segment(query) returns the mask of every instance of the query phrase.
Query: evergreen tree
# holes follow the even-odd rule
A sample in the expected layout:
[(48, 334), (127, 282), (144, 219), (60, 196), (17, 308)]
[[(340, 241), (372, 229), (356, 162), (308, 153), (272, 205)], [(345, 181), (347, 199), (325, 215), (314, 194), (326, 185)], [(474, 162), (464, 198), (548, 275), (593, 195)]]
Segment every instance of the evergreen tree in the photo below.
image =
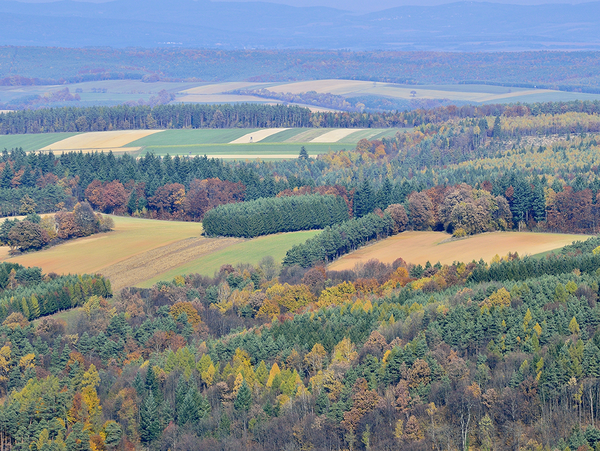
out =
[(234, 409), (239, 412), (247, 413), (249, 411), (252, 401), (252, 394), (248, 385), (244, 379), (242, 384), (239, 389), (234, 402)]
[(298, 159), (305, 161), (309, 160), (309, 156), (305, 146), (301, 146), (301, 150), (300, 150)]
[(154, 441), (160, 434), (160, 419), (158, 414), (158, 410), (153, 393), (151, 392), (146, 398), (143, 403), (140, 410), (140, 420), (139, 427), (140, 437), (143, 443), (148, 444)]

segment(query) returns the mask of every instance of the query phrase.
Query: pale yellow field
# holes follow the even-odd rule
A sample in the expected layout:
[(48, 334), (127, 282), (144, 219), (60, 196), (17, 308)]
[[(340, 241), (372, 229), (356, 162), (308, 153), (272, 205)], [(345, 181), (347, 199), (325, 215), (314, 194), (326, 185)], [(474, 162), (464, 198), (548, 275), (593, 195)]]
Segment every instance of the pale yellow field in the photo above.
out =
[(320, 136), (314, 138), (309, 142), (318, 143), (323, 143), (336, 142), (340, 141), (347, 136), (356, 132), (362, 131), (365, 129), (336, 129), (338, 130), (333, 130), (323, 134)]
[(264, 129), (249, 133), (238, 138), (230, 142), (230, 144), (237, 144), (254, 143), (259, 142), (264, 139), (270, 136), (285, 130), (288, 130), (288, 128), (272, 128), (268, 129)]
[(264, 103), (268, 100), (268, 104), (277, 104), (282, 102), (274, 99), (266, 99), (261, 97), (248, 95), (243, 95), (221, 94), (217, 93), (215, 94), (206, 94), (208, 95), (195, 94), (187, 95), (177, 98), (177, 102), (192, 103), (214, 103), (259, 102)]
[[(75, 240), (44, 250), (7, 259), (7, 247), (2, 247), (2, 260), (19, 263), (25, 266), (40, 266), (44, 273), (55, 272), (59, 274), (76, 273), (100, 273), (114, 265), (131, 258), (179, 241), (194, 238), (208, 240), (200, 237), (202, 230), (201, 224), (192, 222), (156, 221), (133, 218), (113, 216), (115, 227), (113, 231)], [(189, 256), (192, 260), (201, 254)], [(152, 264), (152, 260), (148, 258), (148, 265)], [(238, 241), (233, 239), (232, 244)]]
[(278, 86), (273, 86), (268, 88), (271, 92), (290, 93), (295, 94), (312, 91), (319, 93), (329, 93), (341, 95), (369, 88), (373, 86), (373, 82), (353, 80), (345, 80), (330, 79), (326, 80), (319, 80), (282, 84)]
[(586, 235), (554, 234), (523, 232), (497, 232), (481, 234), (458, 240), (443, 242), (452, 236), (443, 232), (417, 232), (411, 231), (402, 233), (362, 248), (350, 254), (346, 255), (329, 265), (328, 269), (335, 270), (352, 269), (358, 263), (363, 263), (371, 259), (377, 259), (382, 262), (391, 263), (398, 258), (402, 258), (407, 262), (417, 264), (424, 264), (428, 261), (434, 263), (450, 264), (455, 261), (466, 262), (483, 260), (489, 262), (495, 255), (504, 256), (511, 252), (518, 252), (520, 256), (536, 254), (560, 248), (575, 241), (581, 241), (591, 237)]
[[(486, 92), (479, 92), (453, 91), (430, 89), (421, 89), (417, 86), (410, 87), (387, 83), (376, 83), (368, 81), (348, 80), (337, 80), (318, 80), (284, 84), (269, 87), (269, 91), (295, 94), (312, 91), (319, 93), (330, 93), (338, 95), (374, 95), (405, 99), (442, 99), (485, 102), (533, 94), (543, 94), (557, 91), (537, 89), (533, 90), (516, 90), (512, 92), (497, 94)], [(412, 94), (413, 90), (416, 94)]]
[[(542, 94), (556, 91), (549, 90), (536, 90), (518, 91), (509, 93), (497, 94), (482, 92), (457, 92), (427, 89), (421, 89), (417, 86), (408, 88), (404, 87), (400, 87), (390, 84), (378, 84), (377, 86), (364, 91), (364, 93), (404, 99), (444, 99), (483, 102), (487, 102), (514, 97), (535, 94)], [(413, 97), (412, 91), (416, 93)]]
[(125, 130), (121, 131), (91, 132), (76, 135), (65, 139), (40, 149), (43, 150), (88, 150), (121, 148), (129, 143), (149, 135), (163, 131), (164, 130)]
[(182, 93), (200, 95), (217, 94), (239, 89), (243, 89), (251, 87), (258, 88), (266, 83), (238, 82), (226, 82), (201, 86), (181, 91)]

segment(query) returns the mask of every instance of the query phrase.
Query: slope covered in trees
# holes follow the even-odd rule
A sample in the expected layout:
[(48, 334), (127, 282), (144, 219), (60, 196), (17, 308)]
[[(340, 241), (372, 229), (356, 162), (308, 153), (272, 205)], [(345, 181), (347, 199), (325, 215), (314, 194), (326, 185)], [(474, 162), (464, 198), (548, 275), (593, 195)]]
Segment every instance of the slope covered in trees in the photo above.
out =
[[(296, 266), (273, 272), (273, 263), (265, 260), (257, 266), (223, 267), (214, 279), (191, 275), (146, 290), (126, 289), (110, 305), (97, 296), (90, 297), (68, 326), (52, 317), (32, 326), (21, 312), (0, 327), (5, 344), (2, 350), (0, 389), (6, 396), (0, 412), (7, 421), (0, 425), (6, 445), (42, 443), (56, 450), (98, 447), (125, 449), (137, 446), (180, 449), (241, 449), (274, 450), (289, 447), (376, 449), (459, 449), (468, 446), (475, 449), (511, 449), (524, 442), (539, 448), (594, 448), (600, 437), (595, 421), (599, 408), (598, 279), (600, 260), (595, 250), (600, 242), (596, 239), (565, 248), (564, 252), (541, 262), (516, 256), (488, 265), (484, 263), (414, 266), (399, 261), (390, 266), (373, 261), (356, 270), (339, 273), (319, 268), (303, 269)], [(516, 271), (519, 265), (536, 271)]]
[[(322, 233), (289, 251), (283, 266), (267, 257), (257, 265), (223, 265), (213, 278), (189, 274), (147, 289), (127, 288), (111, 297), (110, 281), (98, 276), (58, 276), (8, 263), (0, 264), (0, 395), (0, 447), (45, 450), (115, 449), (230, 450), (332, 449), (485, 450), (595, 449), (600, 443), (597, 420), (600, 409), (600, 240), (595, 238), (542, 258), (510, 255), (487, 262), (428, 263), (422, 267), (399, 259), (389, 266), (372, 260), (349, 271), (332, 271), (321, 265), (366, 242), (405, 230), (445, 230), (458, 236), (495, 230), (596, 231), (600, 222), (598, 165), (600, 124), (591, 104), (513, 106), (498, 110), (445, 108), (401, 115), (416, 128), (383, 141), (361, 140), (355, 149), (283, 162), (223, 162), (215, 159), (147, 156), (140, 159), (109, 154), (3, 152), (0, 163), (0, 205), (5, 213), (25, 206), (58, 210), (86, 200), (100, 212), (205, 221), (205, 228), (233, 226), (238, 218), (257, 233), (281, 230), (292, 222), (323, 220), (316, 212), (335, 211)], [(66, 324), (60, 316), (35, 318), (72, 307)], [(251, 218), (263, 206), (266, 222)], [(348, 122), (352, 117), (330, 115)]]

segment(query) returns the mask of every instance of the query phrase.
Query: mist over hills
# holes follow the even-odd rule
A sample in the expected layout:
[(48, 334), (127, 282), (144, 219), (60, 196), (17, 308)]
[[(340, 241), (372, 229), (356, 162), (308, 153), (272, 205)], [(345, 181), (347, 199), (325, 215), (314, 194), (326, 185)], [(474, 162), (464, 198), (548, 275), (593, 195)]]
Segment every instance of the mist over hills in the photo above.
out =
[(137, 0), (118, 0), (104, 3), (64, 1), (48, 3), (24, 3), (13, 1), (0, 1), (0, 12), (3, 18), (0, 40), (4, 45), (79, 47), (84, 46), (218, 48), (228, 49), (265, 48), (285, 49), (308, 48), (364, 50), (380, 49), (385, 50), (495, 51), (502, 50), (595, 50), (600, 48), (600, 29), (595, 18), (600, 17), (600, 2), (577, 4), (549, 4), (528, 6), (509, 4), (475, 2), (462, 2), (433, 6), (404, 6), (371, 13), (361, 14), (325, 7), (298, 7), (260, 2), (221, 2), (183, 0), (175, 3), (162, 0), (150, 0), (141, 5)]

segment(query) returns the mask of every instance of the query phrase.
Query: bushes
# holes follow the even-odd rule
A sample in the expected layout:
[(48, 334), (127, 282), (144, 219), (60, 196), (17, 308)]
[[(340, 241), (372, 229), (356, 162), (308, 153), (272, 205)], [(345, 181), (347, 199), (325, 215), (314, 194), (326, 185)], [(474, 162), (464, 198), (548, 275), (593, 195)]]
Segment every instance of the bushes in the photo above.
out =
[(275, 233), (303, 230), (318, 229), (348, 220), (348, 209), (345, 200), (339, 196), (323, 195), (307, 195), (275, 198), (263, 198), (252, 201), (223, 205), (207, 212), (204, 217), (203, 224), (206, 235), (213, 236), (253, 237)]

